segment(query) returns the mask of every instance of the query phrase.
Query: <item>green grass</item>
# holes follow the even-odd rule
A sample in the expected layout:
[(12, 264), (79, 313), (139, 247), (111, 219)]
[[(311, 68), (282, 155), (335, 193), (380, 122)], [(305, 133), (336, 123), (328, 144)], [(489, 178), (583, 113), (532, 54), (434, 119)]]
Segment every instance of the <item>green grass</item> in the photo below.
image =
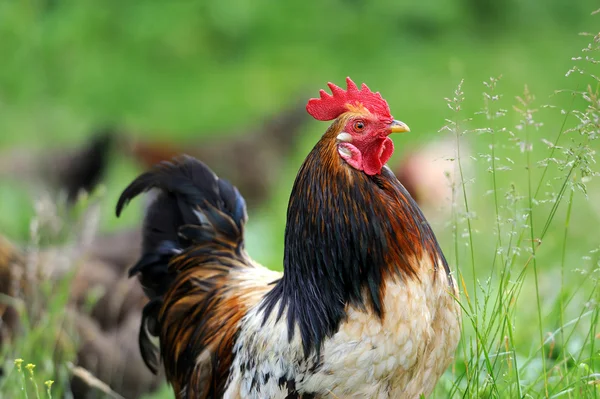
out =
[[(599, 64), (571, 57), (598, 57), (596, 38), (595, 51), (580, 53), (595, 38), (576, 34), (598, 26), (598, 16), (588, 16), (594, 2), (547, 1), (497, 2), (498, 20), (483, 21), (470, 2), (430, 0), (411, 6), (388, 2), (328, 1), (318, 4), (235, 1), (235, 7), (219, 2), (125, 3), (109, 0), (101, 10), (88, 1), (0, 1), (0, 54), (6, 54), (0, 68), (0, 148), (21, 145), (41, 148), (66, 146), (84, 139), (87, 130), (96, 123), (113, 122), (156, 136), (167, 133), (174, 141), (210, 134), (212, 129), (232, 128), (242, 135), (246, 127), (302, 96), (313, 96), (328, 80), (341, 84), (346, 74), (382, 92), (396, 117), (410, 124), (413, 133), (395, 138), (397, 161), (410, 146), (444, 137), (455, 139), (457, 154), (452, 217), (447, 221), (434, 221), (434, 227), (460, 287), (464, 330), (454, 364), (441, 379), (433, 397), (517, 397), (594, 398), (600, 396), (599, 257), (600, 188), (597, 178)], [(1, 355), (7, 377), (0, 381), (0, 393), (7, 397), (36, 397), (33, 383), (12, 364), (16, 357), (33, 364), (40, 397), (44, 397), (43, 381), (53, 379), (52, 397), (62, 397), (75, 348), (63, 348), (57, 359), (55, 334), (63, 324), (68, 278), (57, 288), (41, 283), (41, 298), (48, 303), (46, 310), (22, 309), (27, 321), (21, 339)], [(272, 268), (281, 268), (285, 211), (293, 179), (302, 160), (326, 127), (317, 122), (310, 124), (270, 204), (249, 216), (248, 245), (251, 256)], [(44, 215), (36, 215), (30, 195), (15, 182), (0, 181), (0, 232), (20, 242), (48, 242), (50, 238), (30, 233), (32, 217), (48, 232)], [(111, 167), (101, 202), (101, 230), (110, 230), (139, 222), (139, 212), (126, 212), (124, 221), (115, 219), (113, 209), (119, 192), (139, 172), (130, 161), (119, 158)], [(167, 387), (153, 397), (172, 397)]]
[[(476, 115), (465, 113), (462, 108), (467, 98), (460, 85), (447, 103), (453, 112), (444, 128), (456, 137), (458, 181), (455, 187), (454, 221), (449, 227), (454, 245), (447, 253), (457, 269), (456, 277), (462, 288), (461, 304), (464, 312), (464, 329), (455, 367), (445, 375), (436, 392), (439, 396), (484, 397), (559, 397), (572, 398), (600, 396), (600, 361), (598, 323), (600, 312), (600, 265), (596, 254), (599, 248), (593, 225), (598, 217), (590, 207), (600, 193), (592, 178), (597, 176), (595, 161), (600, 115), (598, 65), (593, 59), (600, 52), (600, 36), (590, 37), (590, 49), (583, 54), (592, 60), (576, 60), (577, 71), (583, 71), (584, 81), (564, 81), (565, 85), (575, 85), (574, 90), (559, 94), (547, 104), (539, 103), (527, 88), (509, 107), (502, 97), (502, 80), (492, 79), (484, 83), (484, 109)], [(462, 143), (468, 139), (489, 144), (472, 162), (476, 171), (474, 180), (464, 174), (460, 150)], [(542, 123), (540, 112), (544, 107), (560, 116), (562, 123), (554, 124)]]

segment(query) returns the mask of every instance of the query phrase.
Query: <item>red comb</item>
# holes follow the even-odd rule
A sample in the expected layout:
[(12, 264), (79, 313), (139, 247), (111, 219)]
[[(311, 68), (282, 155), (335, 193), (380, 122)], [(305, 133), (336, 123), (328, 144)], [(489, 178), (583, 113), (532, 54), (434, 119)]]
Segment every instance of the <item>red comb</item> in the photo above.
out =
[(306, 108), (308, 113), (317, 120), (326, 121), (335, 119), (340, 115), (348, 111), (350, 106), (363, 106), (381, 119), (393, 119), (387, 102), (383, 99), (379, 92), (374, 93), (363, 83), (360, 90), (351, 79), (346, 77), (347, 89), (346, 91), (332, 83), (327, 83), (332, 92), (332, 95), (327, 94), (324, 90), (320, 90), (320, 98), (313, 98), (309, 100)]

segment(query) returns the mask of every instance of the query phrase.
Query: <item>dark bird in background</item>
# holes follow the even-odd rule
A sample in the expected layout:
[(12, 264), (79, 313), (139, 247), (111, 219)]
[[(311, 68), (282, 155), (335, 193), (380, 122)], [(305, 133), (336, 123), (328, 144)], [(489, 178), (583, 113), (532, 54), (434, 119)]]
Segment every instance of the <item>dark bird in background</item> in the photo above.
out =
[(117, 133), (113, 128), (101, 128), (92, 133), (91, 138), (79, 147), (66, 149), (46, 149), (42, 150), (20, 149), (5, 150), (0, 156), (0, 177), (28, 184), (35, 192), (39, 192), (40, 188), (54, 193), (65, 192), (68, 204), (74, 203), (81, 191), (90, 192), (104, 177), (110, 161), (109, 158)]
[(285, 165), (288, 158), (293, 155), (301, 133), (309, 119), (306, 114), (303, 105), (297, 103), (260, 123), (254, 127), (245, 128), (243, 133), (216, 132), (207, 137), (188, 143), (174, 143), (170, 141), (154, 141), (137, 137), (125, 137), (125, 144), (118, 147), (126, 156), (137, 160), (142, 167), (146, 169), (163, 160), (169, 160), (180, 154), (185, 153), (211, 165), (215, 172), (226, 177), (244, 193), (249, 206), (253, 208), (260, 206), (272, 193), (281, 176), (281, 170)]
[(55, 194), (61, 192), (66, 194), (68, 204), (73, 204), (81, 191), (91, 192), (104, 178), (112, 156), (118, 154), (135, 161), (145, 169), (158, 162), (170, 159), (179, 154), (185, 152), (208, 162), (221, 174), (226, 176), (244, 191), (251, 207), (257, 207), (270, 197), (288, 157), (292, 155), (303, 127), (308, 119), (301, 104), (295, 104), (254, 126), (247, 128), (243, 134), (224, 132), (216, 132), (201, 140), (187, 143), (146, 139), (133, 134), (125, 129), (112, 127), (102, 127), (92, 132), (91, 137), (79, 147), (69, 148), (35, 150), (23, 148), (13, 148), (0, 154), (0, 178), (8, 179), (27, 184), (36, 195), (43, 189)]
[[(244, 249), (244, 228), (247, 218), (244, 198), (233, 185), (217, 176), (205, 164), (187, 156), (171, 162), (163, 162), (135, 179), (123, 192), (117, 204), (117, 216), (131, 199), (148, 190), (159, 190), (146, 212), (141, 257), (129, 273), (137, 275), (150, 301), (144, 308), (139, 340), (142, 355), (149, 368), (156, 372), (162, 366), (177, 398), (412, 398), (429, 395), (452, 359), (460, 337), (460, 308), (454, 298), (458, 289), (433, 232), (413, 199), (386, 165), (395, 148), (389, 134), (409, 131), (407, 125), (392, 118), (386, 100), (363, 85), (360, 89), (348, 78), (346, 91), (329, 83), (333, 96), (321, 91), (320, 98), (308, 101), (307, 110), (315, 119), (334, 122), (308, 155), (295, 179), (288, 208), (282, 273), (271, 271), (252, 260)], [(153, 337), (159, 338), (159, 348), (155, 347)]]

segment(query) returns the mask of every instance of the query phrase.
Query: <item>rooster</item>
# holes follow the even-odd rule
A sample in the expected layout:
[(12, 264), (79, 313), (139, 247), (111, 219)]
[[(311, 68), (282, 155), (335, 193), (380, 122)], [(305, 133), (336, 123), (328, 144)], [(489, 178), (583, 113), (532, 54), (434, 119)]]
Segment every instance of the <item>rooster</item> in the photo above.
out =
[[(143, 313), (138, 344), (148, 368), (156, 371), (161, 363), (177, 398), (413, 398), (430, 394), (443, 371), (451, 363), (460, 335), (460, 313), (455, 282), (433, 232), (415, 202), (385, 164), (395, 150), (389, 134), (410, 131), (406, 124), (393, 119), (386, 101), (363, 84), (360, 90), (348, 77), (347, 91), (329, 82), (332, 96), (322, 90), (319, 98), (309, 100), (306, 111), (318, 121), (335, 120), (304, 161), (294, 183), (287, 213), (283, 274), (269, 270), (253, 261), (244, 249), (244, 228), (247, 218), (245, 201), (236, 188), (216, 175), (204, 164), (186, 155), (171, 162), (162, 162), (133, 181), (123, 192), (117, 204), (117, 217), (131, 199), (150, 189), (159, 192), (146, 212), (142, 256), (129, 273), (137, 276), (150, 300)], [(154, 344), (154, 337), (158, 337), (159, 349)]]

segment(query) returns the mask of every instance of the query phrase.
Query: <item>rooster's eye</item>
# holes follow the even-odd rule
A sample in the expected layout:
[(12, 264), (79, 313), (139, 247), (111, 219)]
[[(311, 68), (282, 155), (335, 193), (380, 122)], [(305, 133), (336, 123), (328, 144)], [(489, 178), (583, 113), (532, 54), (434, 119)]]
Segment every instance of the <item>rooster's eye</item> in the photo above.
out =
[(356, 121), (353, 126), (354, 130), (357, 132), (361, 132), (364, 130), (365, 126), (364, 122), (362, 121)]

